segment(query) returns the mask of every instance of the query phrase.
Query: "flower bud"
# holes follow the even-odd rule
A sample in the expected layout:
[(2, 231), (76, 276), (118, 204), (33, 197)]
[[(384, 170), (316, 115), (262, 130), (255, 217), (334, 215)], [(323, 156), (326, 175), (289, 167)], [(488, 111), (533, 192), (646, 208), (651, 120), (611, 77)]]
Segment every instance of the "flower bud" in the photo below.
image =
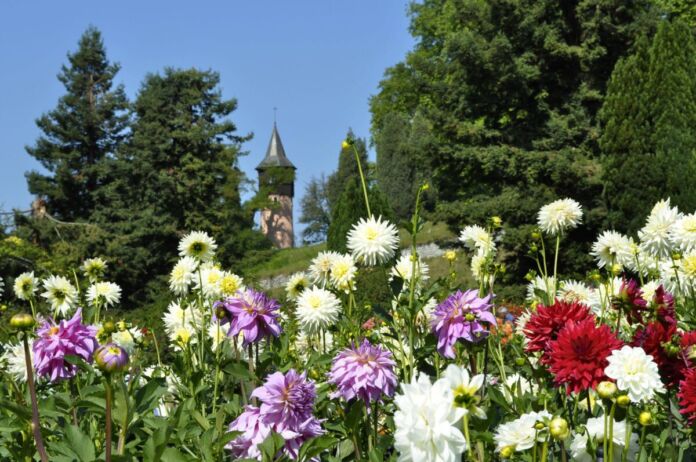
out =
[(511, 458), (514, 453), (516, 447), (512, 446), (506, 446), (501, 449), (500, 453), (500, 457), (503, 459), (507, 459)]
[(541, 239), (541, 233), (538, 231), (533, 231), (531, 234), (531, 238), (534, 240), (538, 240)]
[(94, 352), (94, 359), (95, 363), (100, 370), (105, 373), (115, 373), (120, 372), (126, 369), (129, 362), (129, 358), (127, 352), (118, 345), (112, 343), (101, 346)]
[(500, 228), (502, 225), (502, 219), (498, 216), (495, 216), (491, 217), (491, 222), (494, 228)]
[(8, 307), (6, 304), (0, 304), (0, 312), (2, 312), (7, 311)]
[(14, 314), (10, 320), (10, 326), (15, 329), (20, 330), (27, 330), (33, 327), (35, 323), (34, 319), (31, 314), (25, 313)]
[(537, 422), (534, 427), (537, 430), (542, 430), (547, 427), (546, 426), (543, 422)]
[(644, 411), (639, 414), (639, 418), (638, 419), (641, 426), (648, 426), (652, 424), (653, 422), (652, 414), (648, 411)]
[(447, 250), (444, 255), (445, 259), (451, 262), (455, 261), (457, 256), (455, 251), (453, 250)]
[(519, 357), (515, 359), (515, 364), (519, 367), (525, 365), (526, 361), (524, 358), (520, 357)]
[(569, 429), (567, 420), (561, 417), (556, 417), (551, 420), (549, 427), (551, 436), (557, 440), (562, 440), (566, 439), (569, 435)]
[(622, 265), (616, 263), (612, 265), (611, 270), (612, 274), (616, 276), (620, 274), (622, 274), (621, 273), (623, 269)]
[(616, 398), (616, 402), (619, 406), (623, 407), (627, 407), (630, 403), (631, 401), (628, 395), (624, 394), (622, 394)]
[(126, 330), (126, 324), (124, 321), (120, 321), (116, 323), (116, 325), (117, 329), (122, 332)]
[(598, 385), (596, 390), (601, 399), (609, 399), (613, 398), (617, 391), (616, 385), (612, 382), (606, 381), (601, 381)]
[(222, 320), (226, 318), (228, 314), (228, 313), (223, 304), (218, 304), (215, 308), (215, 316), (218, 320)]
[(116, 332), (116, 325), (111, 321), (108, 321), (104, 322), (102, 327), (105, 334), (110, 334)]

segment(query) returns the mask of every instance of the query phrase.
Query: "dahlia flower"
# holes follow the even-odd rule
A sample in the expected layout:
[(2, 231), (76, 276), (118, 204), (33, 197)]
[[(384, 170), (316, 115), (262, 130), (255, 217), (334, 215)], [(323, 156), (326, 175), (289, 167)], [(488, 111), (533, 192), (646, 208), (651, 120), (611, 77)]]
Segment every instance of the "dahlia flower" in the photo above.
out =
[(670, 229), (670, 239), (679, 250), (683, 252), (690, 252), (696, 249), (696, 213), (691, 213), (693, 214), (684, 215), (674, 223)]
[(92, 326), (86, 326), (82, 324), (81, 309), (78, 309), (70, 320), (64, 320), (57, 324), (52, 321), (46, 321), (37, 331), (38, 338), (33, 342), (33, 351), (36, 362), (34, 366), (37, 373), (42, 376), (48, 376), (50, 381), (54, 382), (58, 380), (70, 378), (77, 374), (78, 367), (65, 361), (64, 356), (73, 355), (91, 363), (93, 358), (93, 354), (98, 345), (96, 338), (96, 328)]
[(106, 373), (120, 372), (126, 369), (130, 360), (127, 352), (121, 347), (113, 343), (110, 343), (99, 347), (94, 353), (94, 359), (95, 363), (99, 369)]
[(524, 451), (531, 448), (537, 441), (541, 442), (546, 438), (546, 434), (542, 431), (536, 430), (535, 425), (540, 422), (548, 423), (551, 419), (553, 415), (545, 411), (527, 413), (512, 421), (500, 425), (496, 430), (494, 437), (497, 451), (501, 451), (503, 448), (512, 447), (517, 451)]
[(559, 290), (558, 291), (558, 297), (564, 302), (581, 304), (591, 308), (592, 312), (597, 313), (600, 311), (600, 307), (596, 305), (596, 298), (595, 289), (581, 282), (571, 280), (566, 281), (561, 281)]
[(593, 244), (591, 253), (596, 259), (600, 268), (606, 267), (610, 269), (615, 265), (623, 267), (630, 266), (634, 257), (634, 249), (635, 245), (632, 239), (621, 234), (615, 231), (604, 231)]
[(200, 326), (202, 316), (198, 310), (191, 308), (185, 309), (181, 307), (179, 303), (171, 302), (163, 317), (164, 328), (171, 342), (178, 348), (178, 345), (183, 339), (186, 344)]
[(344, 291), (347, 293), (354, 289), (354, 281), (356, 276), (357, 270), (352, 256), (348, 254), (345, 255), (341, 254), (332, 258), (330, 269), (330, 283), (338, 290)]
[(392, 396), (397, 384), (397, 379), (394, 369), (396, 364), (390, 351), (378, 346), (374, 346), (365, 338), (362, 344), (343, 350), (334, 358), (328, 378), (329, 383), (337, 386), (337, 391), (332, 394), (332, 398), (340, 397), (347, 401), (357, 398), (363, 401), (368, 405), (373, 402), (381, 401), (383, 396)]
[(333, 259), (340, 256), (339, 252), (329, 251), (321, 252), (312, 260), (309, 270), (310, 279), (316, 284), (325, 287), (330, 281), (330, 270)]
[(466, 245), (466, 247), (481, 255), (487, 255), (495, 250), (495, 244), (489, 232), (479, 225), (468, 225), (460, 232), (459, 240)]
[[(5, 371), (17, 381), (20, 382), (27, 382), (27, 374), (24, 345), (21, 342), (16, 344), (7, 344), (3, 346), (4, 352), (0, 357), (0, 363)], [(29, 349), (32, 360), (32, 365), (34, 362), (34, 355), (32, 349)]]
[[(413, 261), (410, 255), (402, 255), (398, 260), (395, 266), (391, 270), (390, 275), (390, 279), (399, 278), (404, 281), (404, 288), (408, 287), (413, 279)], [(419, 286), (429, 278), (429, 269), (419, 256), (416, 262), (415, 274), (416, 286), (417, 288)]]
[(642, 291), (636, 280), (631, 279), (627, 280), (623, 279), (619, 291), (618, 296), (612, 300), (614, 306), (627, 314), (627, 319), (629, 323), (643, 323), (643, 313), (647, 311), (647, 303), (642, 296)]
[(620, 349), (613, 351), (607, 359), (608, 364), (604, 371), (605, 375), (614, 380), (619, 389), (627, 392), (632, 402), (649, 402), (657, 393), (663, 393), (665, 389), (661, 381), (657, 365), (651, 356), (647, 355), (643, 349), (639, 347), (624, 346)]
[(110, 282), (95, 282), (87, 289), (87, 299), (92, 306), (96, 305), (98, 301), (103, 307), (109, 307), (119, 303), (121, 295), (121, 288), (117, 284)]
[(121, 347), (125, 349), (128, 354), (131, 355), (134, 353), (136, 344), (142, 337), (142, 333), (139, 329), (135, 328), (127, 329), (119, 330), (111, 334), (111, 341)]
[(84, 275), (88, 278), (90, 282), (95, 282), (101, 279), (106, 269), (107, 265), (105, 261), (102, 258), (96, 257), (94, 258), (86, 259), (83, 263), (81, 267)]
[(596, 326), (594, 318), (588, 318), (575, 322), (570, 322), (558, 332), (557, 339), (551, 342), (548, 356), (549, 370), (554, 376), (554, 381), (557, 386), (565, 385), (568, 395), (572, 392), (579, 393), (590, 388), (594, 389), (598, 383), (605, 379), (605, 369), (608, 363), (607, 358), (613, 350), (620, 348), (623, 344), (616, 336), (607, 325)]
[(220, 282), (220, 291), (222, 296), (227, 297), (233, 296), (238, 291), (244, 289), (244, 284), (243, 279), (239, 276), (231, 272), (225, 271)]
[(531, 302), (542, 302), (546, 299), (540, 297), (540, 293), (545, 294), (551, 300), (555, 299), (558, 285), (555, 276), (548, 276), (545, 278), (541, 276), (537, 276), (532, 280), (531, 280), (527, 286), (527, 292), (526, 299)]
[(401, 383), (402, 394), (397, 394), (394, 400), (397, 408), (393, 418), (396, 428), (394, 435), (396, 449), (399, 453), (399, 461), (418, 462), (439, 462), (444, 461), (453, 462), (459, 459), (466, 448), (466, 440), (457, 426), (464, 414), (464, 410), (453, 406), (454, 396), (447, 382), (439, 379), (433, 385), (426, 374), (420, 374), (417, 379), (413, 378), (410, 384)]
[(35, 277), (33, 272), (26, 272), (21, 274), (15, 279), (13, 288), (15, 294), (18, 299), (23, 300), (28, 300), (33, 298), (35, 293), (37, 289), (38, 281)]
[(225, 308), (231, 315), (230, 329), (227, 335), (234, 336), (242, 333), (244, 337), (243, 345), (246, 346), (272, 335), (278, 337), (282, 330), (278, 322), (279, 306), (276, 300), (268, 298), (265, 294), (247, 288), (247, 290), (238, 292), (236, 296), (226, 299), (223, 304)]
[(51, 308), (58, 313), (65, 316), (70, 309), (74, 306), (77, 300), (77, 290), (65, 277), (59, 276), (50, 276), (42, 282), (45, 290), (41, 295), (51, 304)]
[(205, 232), (195, 231), (188, 234), (182, 238), (178, 246), (179, 254), (182, 257), (190, 257), (202, 262), (207, 262), (213, 259), (217, 245), (212, 237), (211, 237)]
[[(593, 439), (595, 448), (601, 447), (605, 437), (605, 428), (604, 417), (598, 417), (594, 418), (589, 418), (585, 426), (586, 432), (575, 434), (571, 443), (570, 448), (572, 456), (572, 460), (580, 462), (590, 462), (596, 459), (588, 452), (588, 437)], [(622, 455), (626, 442), (626, 421), (613, 421), (613, 460), (617, 461), (622, 460)], [(627, 457), (628, 462), (636, 460), (638, 448), (638, 438), (634, 430), (631, 435)]]
[(525, 351), (532, 352), (542, 352), (544, 355), (543, 359), (547, 360), (550, 347), (550, 343), (556, 339), (560, 330), (565, 326), (570, 323), (588, 319), (594, 319), (587, 306), (579, 303), (570, 303), (557, 300), (554, 304), (549, 306), (539, 305), (536, 311), (532, 313), (523, 328), (523, 332), (528, 341)]
[(472, 377), (467, 369), (453, 364), (449, 364), (445, 371), (443, 377), (450, 387), (454, 396), (454, 406), (465, 410), (465, 414), (471, 414), (481, 419), (486, 419), (486, 412), (478, 406), (479, 399), (476, 395), (483, 384), (484, 379), (483, 374), (479, 374)]
[(351, 252), (355, 260), (369, 266), (373, 266), (385, 263), (391, 259), (394, 255), (398, 244), (398, 231), (396, 226), (385, 220), (380, 217), (376, 219), (373, 215), (367, 219), (361, 218), (358, 223), (354, 225), (347, 235), (347, 247)]
[(652, 301), (655, 294), (657, 288), (661, 286), (660, 282), (656, 280), (652, 280), (647, 282), (641, 286), (641, 296), (648, 304)]
[(459, 291), (450, 296), (437, 306), (432, 316), (431, 327), (433, 332), (438, 338), (437, 348), (439, 353), (448, 358), (455, 358), (455, 353), (453, 348), (458, 339), (462, 338), (470, 342), (475, 342), (484, 338), (488, 332), (483, 326), (484, 322), (496, 325), (495, 316), (490, 312), (492, 295), (479, 299), (477, 290), (469, 290), (463, 293)]
[(574, 200), (566, 198), (558, 200), (543, 206), (538, 212), (537, 221), (541, 230), (547, 234), (554, 236), (562, 234), (568, 230), (576, 227), (582, 222), (582, 209), (579, 203)]
[(689, 424), (693, 425), (696, 420), (696, 369), (688, 369), (685, 374), (684, 379), (680, 382), (678, 395), (680, 408), (680, 413), (684, 415), (688, 420)]
[(670, 234), (673, 225), (680, 219), (682, 215), (676, 207), (670, 207), (670, 198), (659, 202), (653, 207), (645, 225), (638, 233), (641, 248), (650, 255), (655, 258), (667, 258), (671, 256), (673, 249), (673, 245)]
[(292, 275), (289, 279), (285, 287), (286, 293), (289, 300), (295, 301), (299, 296), (310, 284), (306, 274), (302, 272), (299, 272)]
[(219, 299), (222, 295), (222, 286), (221, 286), (225, 273), (217, 266), (210, 264), (205, 264), (200, 266), (200, 275), (194, 275), (193, 280), (195, 289), (201, 290), (204, 296), (210, 299)]
[(297, 318), (300, 325), (304, 330), (310, 333), (315, 333), (321, 330), (325, 330), (336, 322), (341, 309), (341, 304), (339, 299), (330, 291), (316, 287), (312, 287), (304, 290), (298, 298), (296, 303), (297, 307), (296, 312)]
[(180, 259), (174, 266), (170, 275), (169, 284), (170, 289), (176, 294), (181, 295), (185, 295), (188, 291), (190, 286), (194, 280), (196, 270), (198, 269), (198, 263), (194, 258), (186, 256)]

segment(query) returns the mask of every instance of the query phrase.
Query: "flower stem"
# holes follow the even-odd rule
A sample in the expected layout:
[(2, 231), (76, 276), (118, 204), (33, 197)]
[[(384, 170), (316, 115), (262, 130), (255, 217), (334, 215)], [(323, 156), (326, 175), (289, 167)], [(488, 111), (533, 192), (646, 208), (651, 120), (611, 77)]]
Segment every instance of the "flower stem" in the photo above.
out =
[[(609, 431), (608, 454), (605, 454), (605, 459), (609, 462), (613, 462), (613, 454), (614, 456), (613, 448), (614, 444), (613, 440), (614, 420), (615, 408), (616, 404), (615, 401), (612, 405), (609, 418), (610, 419), (609, 424)], [(605, 441), (606, 439), (606, 433), (605, 435)], [(607, 458), (608, 455), (608, 459)]]
[(354, 152), (359, 173), (361, 180), (364, 197), (368, 217), (372, 215), (371, 212), (368, 195), (366, 181), (363, 172), (360, 159), (357, 150), (354, 144), (352, 146)]
[(105, 414), (106, 414), (105, 441), (105, 462), (111, 462), (112, 440), (112, 419), (111, 415), (112, 411), (112, 397), (113, 393), (112, 388), (109, 377), (105, 378), (106, 403)]
[(32, 406), (32, 428), (37, 450), (40, 456), (42, 462), (48, 462), (49, 459), (43, 443), (41, 432), (37, 398), (36, 393), (31, 356), (28, 343), (28, 336), (25, 331), (23, 338), (25, 361), (27, 372), (27, 379)]
[(215, 414), (217, 405), (218, 392), (220, 369), (220, 351), (222, 347), (222, 342), (220, 338), (220, 321), (218, 318), (216, 322), (217, 327), (216, 332), (216, 340), (215, 338), (217, 344), (215, 353), (215, 369), (214, 386), (212, 407), (212, 411), (213, 415)]
[(467, 448), (467, 455), (470, 461), (474, 461), (469, 429), (469, 421), (468, 417), (469, 417), (468, 413), (463, 416), (463, 427)]

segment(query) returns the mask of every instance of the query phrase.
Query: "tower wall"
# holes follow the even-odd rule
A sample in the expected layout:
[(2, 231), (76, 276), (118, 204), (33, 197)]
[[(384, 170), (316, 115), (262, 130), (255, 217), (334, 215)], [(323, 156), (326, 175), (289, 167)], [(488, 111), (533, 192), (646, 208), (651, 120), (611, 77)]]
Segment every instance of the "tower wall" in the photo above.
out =
[(276, 203), (276, 207), (269, 209), (262, 209), (260, 223), (262, 233), (268, 237), (277, 248), (289, 248), (294, 246), (293, 213), (293, 208), (292, 197), (285, 195), (270, 194), (268, 199)]

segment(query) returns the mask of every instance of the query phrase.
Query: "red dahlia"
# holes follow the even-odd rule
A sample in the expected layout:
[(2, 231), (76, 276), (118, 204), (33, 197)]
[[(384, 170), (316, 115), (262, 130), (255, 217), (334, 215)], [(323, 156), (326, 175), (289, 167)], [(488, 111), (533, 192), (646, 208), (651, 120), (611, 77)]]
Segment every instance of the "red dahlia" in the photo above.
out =
[(549, 306), (539, 305), (536, 311), (531, 316), (527, 323), (525, 324), (524, 333), (529, 341), (526, 350), (529, 352), (543, 351), (544, 355), (541, 362), (547, 363), (548, 359), (549, 343), (556, 339), (559, 331), (568, 323), (587, 319), (591, 319), (594, 323), (594, 317), (587, 306), (578, 303), (574, 303), (556, 300), (554, 304)]
[(619, 291), (619, 295), (612, 300), (613, 306), (621, 312), (625, 312), (629, 323), (643, 323), (643, 314), (647, 309), (647, 303), (642, 296), (642, 291), (637, 282), (633, 279), (628, 280), (624, 279)]
[(608, 363), (607, 358), (613, 350), (623, 347), (623, 342), (617, 338), (608, 326), (603, 324), (597, 327), (593, 318), (589, 318), (571, 323), (559, 331), (557, 339), (550, 343), (549, 360), (549, 368), (553, 375), (556, 386), (565, 385), (567, 393), (574, 392), (578, 393), (589, 388), (595, 388), (598, 383), (606, 379), (604, 370)]
[(696, 420), (696, 370), (691, 369), (686, 371), (685, 378), (680, 383), (678, 396), (680, 400), (679, 403), (681, 407), (680, 413), (686, 416), (690, 424), (693, 424)]
[(676, 316), (674, 306), (674, 298), (670, 293), (665, 291), (662, 285), (659, 285), (655, 292), (652, 299), (652, 303), (658, 320), (665, 325), (669, 325), (676, 324)]
[[(678, 342), (676, 325), (668, 322), (653, 321), (637, 329), (630, 346), (641, 347), (648, 354), (652, 356), (658, 366), (660, 374), (667, 380), (670, 385), (677, 385), (683, 376), (684, 361), (681, 354), (676, 353), (670, 353), (667, 348), (676, 338)], [(680, 347), (675, 345), (675, 349), (680, 349)], [(689, 346), (684, 344), (682, 348)], [(689, 343), (688, 339), (683, 341)]]

